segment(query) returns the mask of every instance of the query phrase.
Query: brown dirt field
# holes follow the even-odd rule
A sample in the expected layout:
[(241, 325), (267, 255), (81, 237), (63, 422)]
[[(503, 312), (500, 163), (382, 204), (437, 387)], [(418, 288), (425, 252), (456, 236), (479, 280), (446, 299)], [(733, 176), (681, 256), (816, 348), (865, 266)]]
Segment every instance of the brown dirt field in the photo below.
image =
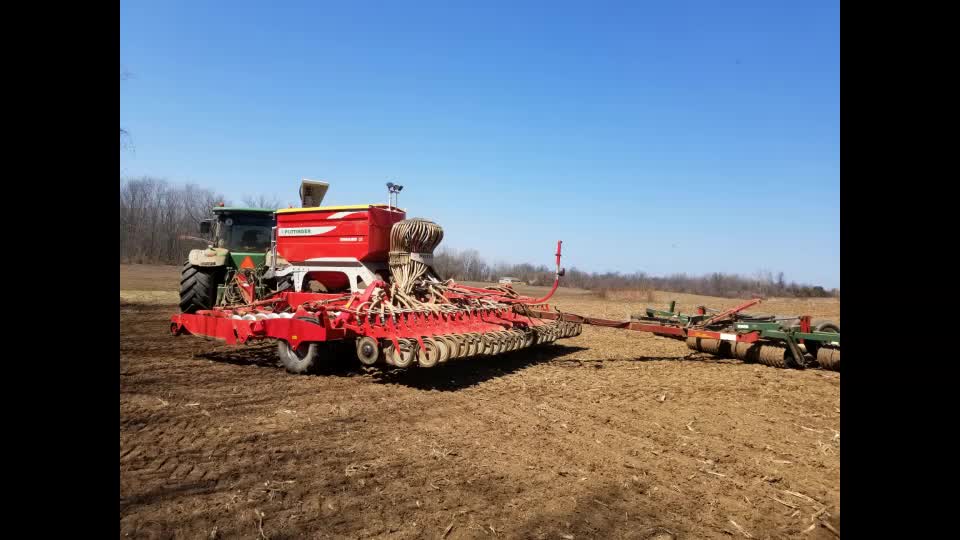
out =
[[(682, 342), (611, 329), (586, 327), (579, 337), (493, 359), (453, 361), (443, 367), (403, 371), (363, 370), (355, 359), (335, 360), (316, 375), (291, 376), (278, 366), (273, 346), (231, 347), (197, 338), (169, 336), (168, 319), (176, 310), (177, 267), (121, 266), (120, 343), (120, 534), (148, 538), (660, 538), (833, 538), (840, 527), (840, 374), (821, 370), (785, 370), (692, 354)], [(621, 319), (647, 302), (612, 302), (578, 291), (564, 291), (554, 299), (562, 311)], [(773, 300), (757, 310), (772, 313), (801, 313), (839, 318), (839, 302)], [(699, 303), (722, 308), (737, 301), (657, 292), (658, 303), (676, 297), (685, 312)]]

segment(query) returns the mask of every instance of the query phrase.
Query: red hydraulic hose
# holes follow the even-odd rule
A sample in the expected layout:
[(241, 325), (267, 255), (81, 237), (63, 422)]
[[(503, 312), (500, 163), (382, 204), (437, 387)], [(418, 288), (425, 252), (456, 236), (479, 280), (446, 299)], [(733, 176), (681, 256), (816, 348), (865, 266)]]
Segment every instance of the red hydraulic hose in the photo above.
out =
[(547, 295), (542, 298), (530, 301), (515, 300), (507, 299), (501, 300), (505, 303), (530, 304), (537, 304), (544, 303), (551, 298), (559, 286), (560, 278), (563, 273), (560, 267), (561, 256), (562, 240), (558, 240), (556, 256), (556, 268), (555, 280), (552, 288)]

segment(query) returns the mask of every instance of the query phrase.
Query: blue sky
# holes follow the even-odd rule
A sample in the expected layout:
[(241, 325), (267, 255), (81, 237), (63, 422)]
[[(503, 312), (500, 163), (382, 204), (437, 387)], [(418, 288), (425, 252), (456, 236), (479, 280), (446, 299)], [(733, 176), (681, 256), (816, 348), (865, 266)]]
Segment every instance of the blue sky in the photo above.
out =
[(550, 263), (556, 239), (564, 239), (565, 266), (594, 271), (645, 271), (649, 274), (784, 271), (787, 279), (834, 287), (840, 282), (839, 2), (637, 1), (625, 2), (199, 2), (120, 2), (120, 65), (133, 75), (120, 84), (120, 124), (131, 133), (132, 147), (120, 152), (120, 177), (148, 175), (210, 187), (234, 199), (262, 193), (294, 201), (301, 177), (329, 180), (328, 205), (385, 201), (387, 180), (405, 185), (399, 201), (409, 214), (433, 219), (445, 228), (444, 246), (477, 249), (490, 261)]

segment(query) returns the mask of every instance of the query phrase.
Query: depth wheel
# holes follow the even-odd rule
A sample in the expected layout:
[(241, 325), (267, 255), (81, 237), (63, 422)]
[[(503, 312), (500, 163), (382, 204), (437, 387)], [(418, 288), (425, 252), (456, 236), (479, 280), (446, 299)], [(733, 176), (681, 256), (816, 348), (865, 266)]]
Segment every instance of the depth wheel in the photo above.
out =
[(302, 343), (295, 347), (290, 345), (285, 341), (280, 340), (278, 343), (278, 352), (281, 362), (289, 373), (298, 374), (303, 374), (309, 372), (316, 364), (319, 358), (319, 345), (316, 343)]

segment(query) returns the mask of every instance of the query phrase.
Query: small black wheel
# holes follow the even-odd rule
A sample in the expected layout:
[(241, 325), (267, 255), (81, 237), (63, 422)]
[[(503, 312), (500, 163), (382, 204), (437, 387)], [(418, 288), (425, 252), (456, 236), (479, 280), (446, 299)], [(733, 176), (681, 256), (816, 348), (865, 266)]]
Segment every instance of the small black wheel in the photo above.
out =
[(291, 346), (287, 342), (280, 340), (278, 343), (278, 353), (281, 361), (288, 372), (295, 374), (303, 374), (308, 372), (317, 364), (320, 354), (318, 343), (302, 343), (295, 347)]

